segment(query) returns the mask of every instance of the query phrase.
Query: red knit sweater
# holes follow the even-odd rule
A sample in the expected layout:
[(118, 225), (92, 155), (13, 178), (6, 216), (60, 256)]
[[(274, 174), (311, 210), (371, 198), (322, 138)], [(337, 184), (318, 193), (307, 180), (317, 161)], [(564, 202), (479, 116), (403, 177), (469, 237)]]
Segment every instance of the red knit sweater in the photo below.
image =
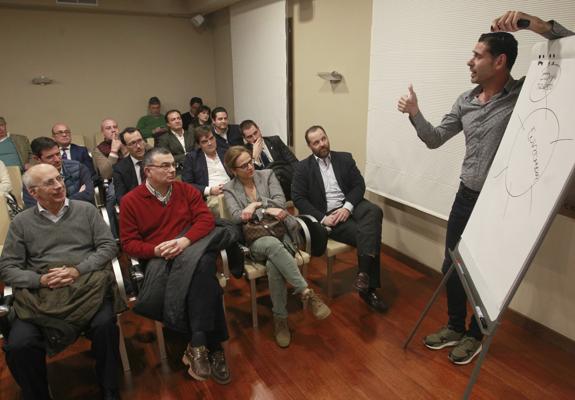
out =
[(171, 197), (166, 207), (147, 189), (146, 185), (139, 185), (122, 198), (120, 210), (120, 237), (123, 250), (132, 257), (143, 259), (149, 259), (155, 257), (154, 248), (162, 242), (176, 238), (187, 228), (189, 228), (184, 235), (193, 243), (205, 236), (214, 229), (215, 223), (214, 218), (206, 205), (200, 192), (191, 185), (177, 181), (173, 183)]

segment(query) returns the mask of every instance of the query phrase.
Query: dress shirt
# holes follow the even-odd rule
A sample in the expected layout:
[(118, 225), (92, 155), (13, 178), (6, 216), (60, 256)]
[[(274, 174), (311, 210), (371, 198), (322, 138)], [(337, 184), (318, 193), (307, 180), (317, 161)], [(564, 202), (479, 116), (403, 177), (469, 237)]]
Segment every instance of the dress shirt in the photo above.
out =
[(210, 196), (210, 188), (218, 185), (227, 183), (230, 179), (220, 159), (216, 153), (214, 160), (208, 156), (204, 153), (206, 160), (209, 180), (208, 185), (204, 190), (204, 196)]
[(342, 207), (353, 213), (354, 206), (349, 202), (345, 200), (345, 195), (340, 188), (335, 175), (331, 161), (331, 156), (329, 155), (322, 159), (314, 155), (320, 169), (320, 170), (326, 193), (327, 207), (328, 214), (334, 210)]
[(141, 164), (138, 163), (143, 160), (139, 160), (130, 155), (131, 160), (133, 163), (135, 170), (138, 182), (138, 184), (139, 184), (143, 183), (141, 181), (142, 172), (141, 174)]
[(66, 198), (64, 203), (60, 210), (59, 210), (57, 214), (52, 213), (48, 210), (41, 206), (39, 202), (37, 204), (40, 214), (54, 223), (58, 222), (61, 219), (65, 212), (69, 207), (69, 200), (70, 199)]
[(171, 132), (172, 132), (179, 141), (181, 145), (183, 150), (184, 150), (184, 153), (186, 153), (186, 148), (184, 135), (184, 131), (183, 130), (181, 135), (172, 130)]
[[(273, 162), (274, 160), (267, 146), (264, 141), (262, 149), (262, 153), (261, 155), (260, 153), (260, 160), (255, 160), (255, 164), (258, 166), (262, 166), (262, 164), (265, 168), (268, 164)], [(262, 154), (266, 156), (269, 162), (265, 163), (263, 159), (262, 160)]]

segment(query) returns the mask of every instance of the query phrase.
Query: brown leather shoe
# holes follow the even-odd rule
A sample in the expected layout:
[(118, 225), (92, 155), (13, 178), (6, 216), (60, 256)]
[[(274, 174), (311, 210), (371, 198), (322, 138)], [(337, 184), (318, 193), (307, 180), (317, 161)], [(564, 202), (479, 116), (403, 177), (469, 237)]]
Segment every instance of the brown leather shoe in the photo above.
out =
[(360, 292), (367, 292), (369, 289), (369, 282), (370, 280), (368, 274), (364, 272), (359, 272), (357, 275), (353, 285), (354, 289)]
[(205, 380), (210, 377), (211, 373), (210, 363), (208, 357), (208, 351), (205, 346), (193, 347), (189, 343), (182, 358), (183, 363), (188, 366), (188, 374), (195, 379), (200, 381)]
[(223, 349), (210, 352), (208, 355), (211, 369), (211, 376), (213, 380), (219, 384), (226, 384), (231, 381), (231, 377), (229, 369), (226, 362), (225, 355)]

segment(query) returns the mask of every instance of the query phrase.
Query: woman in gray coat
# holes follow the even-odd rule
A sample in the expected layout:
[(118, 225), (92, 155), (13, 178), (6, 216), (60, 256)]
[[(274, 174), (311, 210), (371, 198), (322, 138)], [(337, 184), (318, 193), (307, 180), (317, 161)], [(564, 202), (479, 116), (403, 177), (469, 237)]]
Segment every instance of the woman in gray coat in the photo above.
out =
[[(255, 170), (253, 160), (249, 151), (244, 146), (234, 146), (229, 148), (224, 157), (224, 162), (229, 171), (233, 174), (234, 178), (224, 185), (224, 195), (226, 206), (231, 216), (232, 221), (239, 224), (248, 222), (254, 215), (261, 219), (265, 214), (278, 220), (283, 221), (290, 234), (285, 236), (284, 240), (297, 237), (298, 223), (285, 209), (285, 198), (281, 187), (272, 170)], [(270, 295), (272, 300), (276, 343), (281, 347), (288, 347), (291, 337), (287, 321), (287, 293), (286, 282), (292, 285), (304, 304), (308, 304), (314, 316), (320, 320), (330, 315), (331, 311), (308, 285), (298, 268), (296, 261), (280, 240), (273, 236), (264, 236), (254, 241), (250, 246), (250, 256), (259, 262), (265, 262), (269, 283)]]

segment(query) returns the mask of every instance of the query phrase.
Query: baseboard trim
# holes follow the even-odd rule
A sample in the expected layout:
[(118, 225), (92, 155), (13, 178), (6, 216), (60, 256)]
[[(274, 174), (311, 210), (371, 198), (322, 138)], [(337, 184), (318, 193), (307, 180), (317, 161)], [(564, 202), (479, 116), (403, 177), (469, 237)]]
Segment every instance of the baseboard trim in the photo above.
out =
[[(557, 346), (562, 350), (575, 355), (575, 341), (528, 317), (514, 310), (508, 308), (503, 317), (503, 320), (507, 319), (513, 323), (529, 331), (539, 338)], [(441, 276), (440, 272), (387, 245), (382, 244), (382, 250), (385, 254), (398, 260), (413, 269), (428, 276), (437, 278), (439, 280)]]

